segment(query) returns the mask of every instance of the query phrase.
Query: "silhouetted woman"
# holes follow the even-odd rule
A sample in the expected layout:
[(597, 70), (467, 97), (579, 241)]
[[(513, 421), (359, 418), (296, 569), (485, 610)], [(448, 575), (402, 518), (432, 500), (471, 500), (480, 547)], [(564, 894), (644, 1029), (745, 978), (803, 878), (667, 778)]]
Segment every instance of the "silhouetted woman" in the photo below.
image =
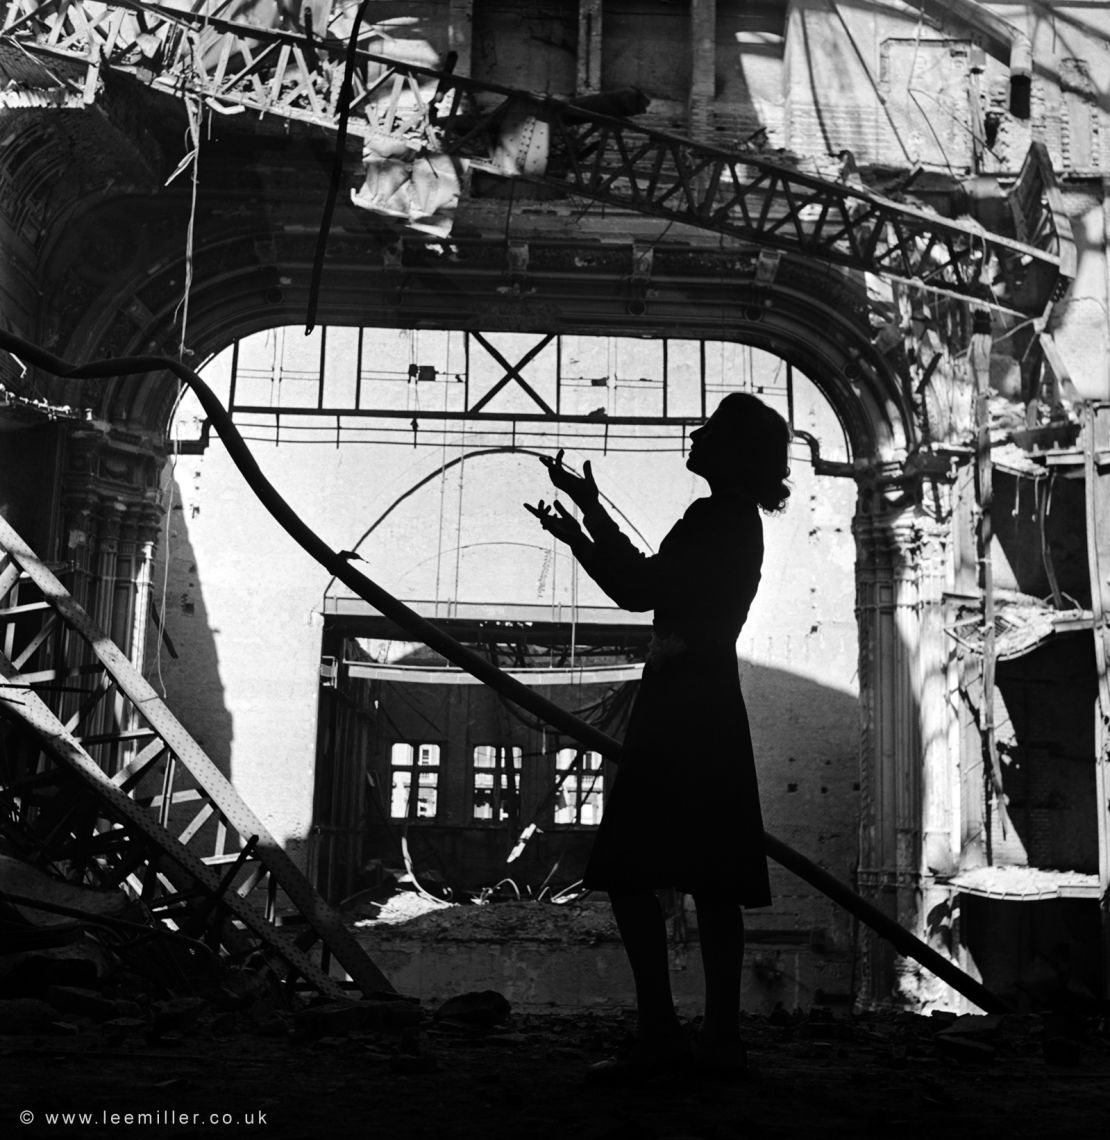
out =
[[(562, 453), (544, 461), (552, 482), (580, 508), (585, 531), (560, 503), (525, 505), (551, 534), (568, 544), (582, 566), (618, 606), (632, 611), (654, 610), (653, 635), (617, 771), (583, 881), (590, 888), (607, 890), (634, 977), (638, 1011), (637, 1040), (627, 1057), (595, 1065), (590, 1074), (604, 1079), (649, 1076), (691, 1063), (724, 1074), (742, 1071), (746, 1061), (738, 1022), (744, 930), (741, 906), (768, 906), (770, 897), (752, 745), (738, 674), (735, 645), (758, 587), (764, 550), (760, 512), (780, 510), (787, 498), (789, 428), (782, 417), (751, 395), (729, 394), (704, 425), (693, 431), (686, 467), (709, 482), (711, 494), (694, 502), (649, 558), (635, 548), (601, 506), (589, 461), (581, 478), (563, 466)], [(678, 1022), (671, 994), (665, 921), (655, 890), (670, 887), (689, 893), (695, 901), (706, 988), (704, 1021), (693, 1049)]]

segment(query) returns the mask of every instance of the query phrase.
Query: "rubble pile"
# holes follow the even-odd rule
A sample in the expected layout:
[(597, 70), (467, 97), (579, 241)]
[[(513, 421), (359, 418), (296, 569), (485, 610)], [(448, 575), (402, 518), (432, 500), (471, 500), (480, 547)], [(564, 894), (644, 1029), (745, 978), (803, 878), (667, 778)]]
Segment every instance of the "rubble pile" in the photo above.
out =
[(528, 941), (590, 944), (600, 941), (615, 941), (619, 938), (607, 901), (582, 898), (560, 905), (530, 901), (509, 901), (488, 905), (441, 905), (429, 907), (407, 902), (414, 897), (403, 892), (391, 898), (376, 918), (355, 921), (357, 927), (372, 928), (376, 925), (390, 925), (390, 934), (425, 940), (496, 942)]

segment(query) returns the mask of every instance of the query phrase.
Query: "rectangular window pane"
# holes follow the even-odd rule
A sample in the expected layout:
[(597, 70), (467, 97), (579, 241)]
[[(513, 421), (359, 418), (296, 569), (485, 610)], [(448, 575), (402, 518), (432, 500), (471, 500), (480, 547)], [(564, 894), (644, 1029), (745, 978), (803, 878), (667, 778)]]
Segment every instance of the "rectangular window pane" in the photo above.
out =
[(571, 774), (563, 781), (556, 799), (556, 809), (554, 815), (554, 822), (558, 824), (572, 824), (576, 822), (576, 814), (578, 795), (577, 777)]
[(473, 753), (473, 763), (475, 768), (483, 768), (492, 769), (497, 767), (497, 749), (492, 746), (486, 745), (479, 745), (474, 748)]
[(554, 817), (555, 824), (571, 824), (575, 822), (574, 815), (574, 799), (566, 797), (564, 793), (560, 792), (557, 796), (555, 804)]
[(403, 819), (407, 817), (411, 774), (406, 770), (392, 772), (391, 797), (391, 817), (397, 819)]
[(421, 744), (419, 747), (419, 758), (418, 763), (422, 766), (438, 766), (440, 757), (440, 749), (438, 745), (432, 744)]
[(554, 805), (553, 820), (555, 824), (575, 824), (595, 826), (599, 823), (602, 815), (604, 777), (602, 771), (603, 760), (599, 752), (589, 751), (580, 752), (573, 748), (565, 748), (556, 752), (556, 779), (558, 786)]
[(401, 742), (393, 744), (391, 750), (391, 764), (398, 766), (407, 766), (412, 764), (413, 758), (413, 750), (411, 745)]
[(433, 787), (422, 787), (418, 788), (417, 809), (417, 818), (435, 818), (437, 803), (437, 789)]
[(602, 814), (602, 797), (598, 790), (583, 798), (580, 810), (580, 822), (585, 825), (596, 825), (600, 823)]

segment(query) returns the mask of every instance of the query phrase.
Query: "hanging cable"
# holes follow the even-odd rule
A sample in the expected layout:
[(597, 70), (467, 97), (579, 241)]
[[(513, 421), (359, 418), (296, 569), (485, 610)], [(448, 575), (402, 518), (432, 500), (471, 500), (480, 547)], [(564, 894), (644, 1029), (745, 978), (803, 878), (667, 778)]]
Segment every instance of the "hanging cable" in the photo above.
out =
[[(440, 495), (439, 500), (437, 549), (435, 583), (435, 600), (438, 613), (438, 604), (440, 600), (443, 544), (443, 534), (445, 511), (446, 481), (441, 478), (439, 484)], [(444, 364), (444, 387), (443, 409), (445, 413), (448, 409), (449, 378), (451, 374), (450, 363), (451, 335), (448, 331), (447, 338), (446, 356)], [(441, 471), (447, 461), (447, 434), (444, 432), (441, 451)]]
[(884, 113), (907, 162), (912, 165), (913, 161), (902, 139), (901, 134), (888, 106), (887, 102), (854, 35), (846, 21), (835, 0), (826, 0), (827, 5), (837, 18), (842, 27)]
[(465, 439), (468, 430), (464, 422), (463, 430), (460, 434), (460, 445), (457, 512), (456, 523), (456, 539), (454, 585), (452, 596), (457, 599), (460, 595), (461, 583), (461, 564), (463, 517), (464, 484), (466, 448)]
[(334, 159), (322, 219), (318, 233), (309, 288), (305, 334), (310, 334), (315, 326), (319, 293), (328, 239), (344, 169), (346, 142), (353, 88), (353, 80), (357, 59), (359, 32), (370, 0), (361, 0), (353, 20), (347, 47), (342, 80), (338, 95), (336, 108), (338, 115)]
[[(191, 355), (186, 346), (190, 296), (193, 282), (195, 231), (199, 178), (199, 158), (201, 142), (201, 115), (199, 99), (188, 95), (184, 98), (188, 122), (188, 138), (192, 148), (166, 181), (167, 187), (186, 167), (191, 165), (191, 184), (189, 213), (186, 231), (183, 296), (174, 311), (174, 320), (180, 315), (180, 336), (177, 356), (183, 363), (187, 354)], [(193, 51), (198, 49), (194, 40)]]

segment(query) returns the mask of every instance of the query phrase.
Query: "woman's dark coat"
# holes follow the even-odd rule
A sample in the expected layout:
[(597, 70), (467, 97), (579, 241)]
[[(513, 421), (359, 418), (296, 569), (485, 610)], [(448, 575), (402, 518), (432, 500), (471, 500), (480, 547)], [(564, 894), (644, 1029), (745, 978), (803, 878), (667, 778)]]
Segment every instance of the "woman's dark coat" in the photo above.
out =
[(771, 903), (750, 728), (739, 683), (735, 644), (759, 584), (763, 551), (762, 524), (756, 504), (739, 495), (716, 495), (695, 501), (650, 558), (635, 548), (600, 507), (587, 510), (583, 518), (595, 543), (580, 560), (587, 571), (619, 607), (632, 610), (654, 610), (653, 639), (626, 734), (618, 774), (608, 797), (584, 881), (588, 887), (604, 890), (672, 887), (693, 893), (710, 892), (752, 907)]

